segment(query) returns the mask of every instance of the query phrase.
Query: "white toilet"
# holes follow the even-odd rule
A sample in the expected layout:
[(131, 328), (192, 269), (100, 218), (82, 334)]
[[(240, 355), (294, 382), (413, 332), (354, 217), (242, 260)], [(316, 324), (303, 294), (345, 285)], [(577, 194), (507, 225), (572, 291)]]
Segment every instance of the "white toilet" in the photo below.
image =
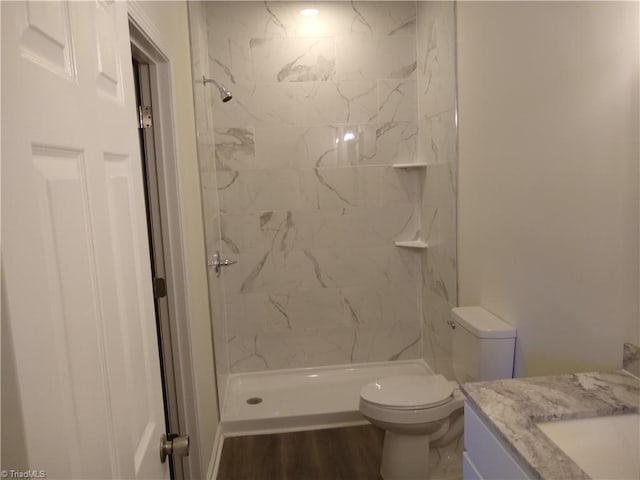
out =
[[(429, 478), (429, 446), (441, 447), (460, 437), (463, 427), (463, 408), (464, 398), (456, 382), (449, 381), (442, 375), (409, 375), (382, 378), (364, 386), (360, 394), (360, 413), (373, 424), (386, 430), (380, 472), (384, 480), (425, 480)], [(452, 350), (454, 374), (459, 382), (512, 378), (516, 330), (494, 315), (480, 307), (460, 307), (452, 309), (452, 321), (448, 322), (452, 329)]]

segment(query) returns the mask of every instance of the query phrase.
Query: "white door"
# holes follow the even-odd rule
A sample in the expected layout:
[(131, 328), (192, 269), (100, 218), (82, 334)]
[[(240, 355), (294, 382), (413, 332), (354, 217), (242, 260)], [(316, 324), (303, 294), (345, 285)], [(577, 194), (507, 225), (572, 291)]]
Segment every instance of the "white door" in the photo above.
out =
[(165, 428), (141, 175), (126, 4), (119, 2), (48, 2), (2, 2), (2, 246), (2, 264), (6, 305), (4, 321), (13, 346), (28, 468), (47, 471), (47, 478), (169, 478), (168, 466), (159, 460), (159, 439)]

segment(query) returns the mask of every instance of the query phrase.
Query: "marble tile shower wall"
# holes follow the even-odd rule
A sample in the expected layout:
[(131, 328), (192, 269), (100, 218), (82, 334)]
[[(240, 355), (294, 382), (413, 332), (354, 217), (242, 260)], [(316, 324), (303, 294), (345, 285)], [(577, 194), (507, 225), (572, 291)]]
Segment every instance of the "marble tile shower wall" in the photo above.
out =
[[(220, 241), (213, 246), (239, 263), (223, 272), (226, 315), (225, 339), (230, 372), (239, 372), (421, 357), (420, 264), (417, 254), (394, 247), (393, 240), (417, 237), (420, 219), (416, 215), (420, 189), (410, 174), (391, 168), (392, 163), (417, 161), (418, 150), (418, 105), (416, 37), (416, 2), (326, 2), (318, 4), (319, 14), (311, 18), (299, 15), (303, 5), (291, 2), (207, 2), (209, 74), (233, 91), (233, 101), (223, 104), (214, 97), (212, 138), (220, 218), (206, 220), (220, 223)], [(204, 190), (215, 187), (204, 181)]]
[(456, 209), (457, 187), (457, 151), (455, 53), (455, 15), (453, 2), (418, 2), (417, 11), (418, 100), (419, 120), (419, 147), (422, 159), (428, 163), (424, 180), (420, 211), (421, 215), (422, 234), (431, 246), (421, 255), (423, 344), (424, 359), (437, 371), (453, 379), (451, 355), (451, 328), (445, 323), (450, 317), (450, 309), (457, 305), (457, 270)]

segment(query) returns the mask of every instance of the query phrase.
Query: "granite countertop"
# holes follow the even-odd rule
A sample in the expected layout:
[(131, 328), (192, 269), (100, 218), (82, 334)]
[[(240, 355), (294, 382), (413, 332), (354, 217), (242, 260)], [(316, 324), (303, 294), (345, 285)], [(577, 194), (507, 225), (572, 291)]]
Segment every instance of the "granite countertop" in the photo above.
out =
[(607, 373), (585, 373), (513, 379), (462, 384), (462, 389), (470, 403), (511, 450), (513, 455), (528, 467), (536, 479), (586, 479), (591, 478), (579, 467), (535, 425), (540, 422), (640, 412), (640, 379), (623, 370)]

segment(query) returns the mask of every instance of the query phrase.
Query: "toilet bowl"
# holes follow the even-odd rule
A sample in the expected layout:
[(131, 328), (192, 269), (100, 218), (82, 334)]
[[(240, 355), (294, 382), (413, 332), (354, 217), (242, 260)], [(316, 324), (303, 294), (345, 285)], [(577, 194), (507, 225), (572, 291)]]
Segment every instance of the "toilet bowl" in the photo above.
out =
[(386, 430), (382, 457), (381, 474), (385, 480), (423, 480), (429, 477), (429, 447), (437, 442), (438, 446), (443, 446), (458, 437), (462, 431), (462, 412), (464, 400), (456, 382), (449, 381), (441, 375), (424, 376), (420, 375), (409, 375), (383, 378), (364, 386), (360, 395), (360, 411), (371, 423)]
[[(413, 375), (382, 378), (363, 387), (360, 396), (360, 410), (363, 416), (373, 424), (386, 430), (380, 472), (384, 480), (429, 480), (429, 447), (442, 447), (461, 436), (463, 428), (463, 408), (464, 400), (456, 382), (449, 381), (441, 375)], [(452, 319), (446, 323), (452, 328), (452, 365), (456, 380), (462, 382), (510, 378), (512, 374), (516, 332), (515, 328), (481, 307), (461, 307), (452, 309)]]

